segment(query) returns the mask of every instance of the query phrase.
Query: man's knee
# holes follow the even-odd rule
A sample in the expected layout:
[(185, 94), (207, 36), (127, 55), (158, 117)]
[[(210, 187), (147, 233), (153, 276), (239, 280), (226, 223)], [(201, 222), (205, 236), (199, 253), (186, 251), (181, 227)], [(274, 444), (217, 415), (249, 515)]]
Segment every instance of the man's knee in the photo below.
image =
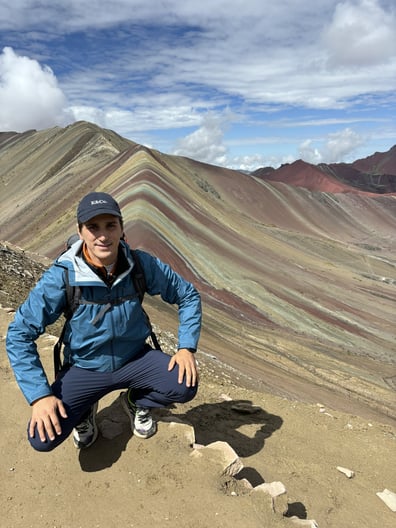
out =
[(47, 440), (43, 442), (38, 438), (34, 437), (34, 438), (29, 437), (28, 439), (31, 446), (31, 447), (37, 451), (42, 452), (49, 452), (56, 448), (59, 444), (60, 443), (52, 442), (48, 440)]
[(28, 430), (28, 440), (32, 448), (37, 451), (42, 452), (49, 452), (56, 448), (58, 445), (64, 441), (66, 437), (63, 434), (54, 438), (54, 440), (50, 440), (47, 435), (44, 441), (41, 440), (36, 429), (33, 437), (30, 436)]
[(178, 402), (181, 403), (186, 403), (190, 401), (196, 396), (198, 389), (198, 384), (192, 387), (188, 387), (184, 384), (180, 386), (180, 392)]

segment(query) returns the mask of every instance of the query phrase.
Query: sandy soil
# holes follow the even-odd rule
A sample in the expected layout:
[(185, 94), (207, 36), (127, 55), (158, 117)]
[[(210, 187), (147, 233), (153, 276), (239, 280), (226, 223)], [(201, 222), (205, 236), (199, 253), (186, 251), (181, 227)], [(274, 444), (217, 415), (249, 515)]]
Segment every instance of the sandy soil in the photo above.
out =
[[(253, 528), (298, 526), (292, 518), (315, 519), (319, 527), (392, 528), (395, 522), (395, 515), (376, 494), (386, 489), (396, 491), (396, 473), (394, 467), (396, 448), (396, 432), (395, 427), (335, 411), (316, 404), (306, 404), (248, 388), (250, 384), (231, 369), (198, 352), (201, 374), (201, 386), (197, 398), (188, 404), (158, 412), (159, 432), (147, 441), (132, 436), (127, 419), (119, 407), (118, 393), (112, 393), (100, 402), (98, 418), (101, 435), (90, 449), (78, 452), (70, 439), (52, 453), (44, 454), (34, 452), (27, 443), (25, 429), (30, 411), (16, 384), (6, 358), (4, 338), (12, 314), (0, 309), (0, 386), (2, 434), (0, 438), (1, 467), (0, 526), (7, 528), (69, 528), (171, 526), (179, 528)], [(169, 426), (168, 421), (177, 418), (194, 427), (196, 444), (207, 445), (216, 441), (227, 442), (239, 456), (244, 467), (234, 478), (221, 477), (222, 468), (215, 454), (197, 457), (190, 455), (194, 450), (186, 436)], [(269, 496), (253, 494), (241, 484), (244, 477), (253, 485), (281, 481), (287, 489), (287, 515), (272, 511)], [(39, 344), (44, 363), (50, 373), (53, 338), (43, 335)], [(353, 470), (354, 478), (348, 478), (337, 469), (337, 465)]]

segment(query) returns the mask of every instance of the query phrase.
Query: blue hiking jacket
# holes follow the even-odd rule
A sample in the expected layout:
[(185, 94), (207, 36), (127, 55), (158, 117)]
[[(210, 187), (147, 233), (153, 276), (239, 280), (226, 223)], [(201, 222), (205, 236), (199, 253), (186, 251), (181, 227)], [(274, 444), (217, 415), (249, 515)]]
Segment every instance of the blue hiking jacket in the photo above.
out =
[[(99, 371), (113, 371), (119, 369), (141, 351), (150, 331), (130, 274), (134, 263), (128, 244), (120, 243), (129, 266), (110, 287), (90, 268), (81, 256), (82, 242), (77, 242), (69, 250), (62, 254), (44, 274), (30, 293), (27, 299), (18, 309), (8, 329), (6, 344), (8, 356), (18, 384), (29, 404), (40, 398), (51, 394), (51, 388), (41, 362), (35, 342), (47, 326), (55, 322), (63, 313), (67, 304), (65, 271), (67, 267), (70, 286), (80, 286), (83, 300), (67, 323), (64, 341), (65, 362), (83, 368)], [(179, 325), (178, 334), (178, 348), (197, 348), (201, 325), (201, 307), (200, 296), (195, 287), (157, 258), (140, 250), (136, 250), (144, 271), (148, 295), (161, 295), (164, 301), (178, 306)]]

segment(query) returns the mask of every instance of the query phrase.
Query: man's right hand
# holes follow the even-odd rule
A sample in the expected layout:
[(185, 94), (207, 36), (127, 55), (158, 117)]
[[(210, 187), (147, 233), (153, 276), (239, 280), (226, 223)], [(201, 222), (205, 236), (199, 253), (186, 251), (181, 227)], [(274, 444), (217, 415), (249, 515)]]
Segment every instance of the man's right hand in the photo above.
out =
[(67, 418), (67, 414), (62, 401), (51, 394), (35, 401), (32, 405), (32, 415), (29, 427), (29, 436), (34, 437), (36, 428), (42, 442), (46, 442), (46, 434), (52, 442), (55, 438), (55, 434), (60, 435), (62, 431), (59, 419), (59, 415), (63, 418)]

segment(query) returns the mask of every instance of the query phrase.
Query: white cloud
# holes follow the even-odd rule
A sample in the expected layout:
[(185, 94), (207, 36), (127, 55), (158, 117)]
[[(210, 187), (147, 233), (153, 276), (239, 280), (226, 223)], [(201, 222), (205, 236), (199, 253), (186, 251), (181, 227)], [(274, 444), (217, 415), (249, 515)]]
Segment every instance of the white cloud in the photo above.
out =
[(326, 144), (325, 156), (327, 162), (339, 162), (351, 156), (354, 151), (364, 143), (365, 139), (362, 135), (349, 128), (345, 129), (335, 133), (329, 134)]
[(74, 106), (69, 109), (72, 113), (74, 120), (79, 121), (86, 121), (94, 123), (101, 127), (106, 127), (106, 114), (100, 109), (96, 107), (90, 106)]
[(299, 157), (305, 161), (309, 163), (316, 164), (323, 162), (323, 156), (319, 149), (313, 145), (313, 141), (310, 139), (305, 139), (301, 144), (299, 148)]
[[(195, 27), (201, 26), (233, 34), (241, 30), (240, 19), (251, 19), (251, 25), (243, 30), (247, 33), (259, 25), (267, 27), (271, 38), (284, 38), (284, 26), (271, 24), (273, 19), (285, 23), (295, 20), (296, 12), (302, 14), (308, 23), (314, 23), (311, 6), (295, 0), (284, 0), (280, 3), (269, 0), (202, 0), (198, 2), (194, 0), (170, 0), (164, 1), (154, 0), (150, 3), (145, 0), (112, 0), (111, 6), (101, 0), (90, 0), (90, 2), (82, 2), (78, 0), (13, 0), (13, 2), (0, 2), (0, 28), (11, 28), (17, 30), (24, 28), (32, 29), (50, 24), (55, 32), (63, 32), (115, 26), (127, 20), (133, 20), (136, 24), (169, 25), (188, 24)], [(333, 4), (335, 0), (321, 0), (321, 7), (325, 11)], [(34, 16), (26, 15), (34, 9)]]
[(396, 14), (394, 10), (385, 11), (377, 0), (361, 0), (357, 2), (346, 1), (337, 5), (330, 25), (324, 33), (324, 41), (328, 48), (330, 59), (330, 64), (334, 66), (367, 66), (385, 63), (396, 56)]
[(173, 152), (173, 154), (192, 158), (203, 162), (221, 165), (226, 164), (226, 157), (227, 149), (223, 143), (224, 135), (225, 119), (221, 116), (215, 116), (211, 114), (207, 114), (203, 119), (200, 127), (190, 134), (179, 140), (177, 145)]
[(309, 138), (300, 144), (299, 150), (299, 154), (302, 159), (312, 164), (325, 163), (335, 163), (344, 161), (354, 153), (354, 151), (364, 143), (365, 139), (359, 134), (350, 128), (347, 128), (337, 132), (329, 134), (325, 140), (321, 142), (319, 146), (315, 146), (315, 142)]
[(294, 161), (294, 157), (287, 157), (267, 156), (259, 154), (255, 154), (253, 155), (235, 156), (228, 160), (226, 166), (232, 169), (251, 172), (259, 168), (268, 167), (278, 168), (282, 163), (290, 163)]
[(31, 128), (40, 129), (49, 127), (66, 122), (67, 115), (65, 109), (66, 99), (58, 85), (56, 78), (51, 70), (47, 67), (41, 67), (37, 61), (24, 57), (16, 55), (11, 48), (5, 47), (0, 57), (0, 130), (10, 130), (21, 132)]

